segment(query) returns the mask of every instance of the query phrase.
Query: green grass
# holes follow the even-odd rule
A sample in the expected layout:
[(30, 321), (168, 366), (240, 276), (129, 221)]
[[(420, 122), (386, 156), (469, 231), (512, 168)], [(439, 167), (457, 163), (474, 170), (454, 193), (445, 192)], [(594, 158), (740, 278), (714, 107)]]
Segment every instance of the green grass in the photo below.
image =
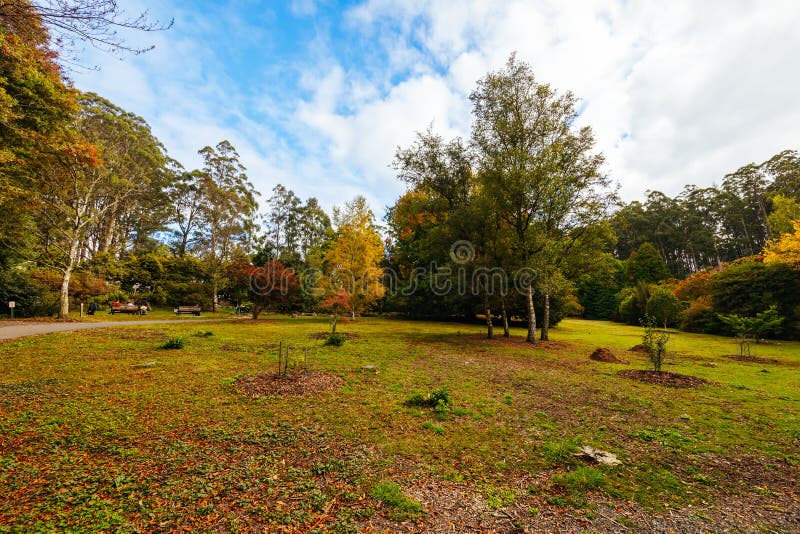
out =
[(398, 521), (404, 521), (408, 519), (415, 519), (421, 516), (423, 512), (421, 504), (415, 500), (405, 495), (397, 484), (390, 482), (382, 481), (375, 486), (371, 493), (371, 496), (384, 504), (389, 510), (389, 518)]
[[(265, 530), (353, 530), (371, 513), (394, 514), (392, 506), (372, 493), (377, 480), (396, 480), (405, 488), (456, 481), (486, 500), (490, 507), (523, 506), (524, 510), (555, 506), (585, 506), (596, 494), (605, 499), (629, 499), (651, 509), (709, 502), (751, 490), (739, 483), (739, 473), (714, 467), (737, 461), (758, 470), (796, 468), (800, 379), (800, 342), (753, 345), (754, 355), (779, 360), (776, 364), (745, 363), (722, 357), (737, 352), (735, 339), (682, 333), (673, 334), (664, 370), (706, 378), (714, 383), (697, 389), (671, 389), (619, 377), (617, 370), (647, 367), (642, 354), (624, 353), (630, 365), (591, 362), (587, 355), (600, 346), (622, 351), (640, 342), (641, 329), (605, 322), (566, 320), (551, 331), (552, 344), (532, 347), (522, 341), (523, 330), (512, 329), (512, 341), (485, 339), (480, 326), (360, 318), (341, 329), (358, 336), (337, 349), (309, 336), (328, 330), (327, 318), (270, 316), (263, 319), (204, 323), (201, 331), (191, 320), (58, 334), (0, 342), (0, 531), (123, 530), (243, 530), (258, 524)], [(248, 398), (232, 387), (239, 376), (274, 371), (280, 342), (297, 358), (308, 348), (308, 368), (340, 376), (342, 388), (310, 398), (290, 397)], [(624, 464), (595, 470), (571, 455), (582, 444), (616, 453)], [(171, 337), (187, 340), (183, 350), (159, 350)], [(445, 391), (448, 399), (439, 410), (429, 402), (435, 391)], [(405, 405), (415, 395), (426, 401), (421, 407)], [(518, 490), (534, 476), (537, 488)], [(380, 373), (364, 373), (362, 366), (376, 366)], [(771, 492), (768, 480), (759, 487)]]

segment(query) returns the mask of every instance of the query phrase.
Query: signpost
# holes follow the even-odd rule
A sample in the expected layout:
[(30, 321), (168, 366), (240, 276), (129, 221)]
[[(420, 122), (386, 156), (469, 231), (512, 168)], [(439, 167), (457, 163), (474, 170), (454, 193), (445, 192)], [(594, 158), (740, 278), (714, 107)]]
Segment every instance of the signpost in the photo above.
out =
[(16, 302), (14, 301), (9, 301), (8, 304), (8, 306), (10, 310), (10, 315), (11, 319), (14, 319), (14, 314)]

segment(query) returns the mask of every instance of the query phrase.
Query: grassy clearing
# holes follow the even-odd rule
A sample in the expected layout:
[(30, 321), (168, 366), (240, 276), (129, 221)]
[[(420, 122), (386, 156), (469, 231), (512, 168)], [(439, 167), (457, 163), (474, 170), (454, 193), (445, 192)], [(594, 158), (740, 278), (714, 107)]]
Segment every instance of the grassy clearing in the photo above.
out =
[[(459, 484), (481, 495), (491, 510), (514, 504), (530, 509), (591, 506), (592, 499), (631, 500), (655, 511), (772, 489), (783, 475), (798, 472), (800, 343), (772, 343), (754, 346), (754, 355), (778, 359), (774, 364), (738, 362), (722, 357), (738, 350), (733, 339), (680, 333), (673, 334), (664, 370), (706, 378), (715, 384), (695, 389), (671, 389), (618, 377), (619, 369), (646, 367), (642, 354), (620, 352), (630, 365), (592, 362), (587, 357), (597, 346), (622, 351), (640, 342), (640, 329), (610, 323), (568, 320), (551, 332), (555, 341), (532, 348), (522, 342), (522, 330), (511, 340), (484, 340), (479, 326), (365, 319), (344, 325), (341, 331), (358, 335), (336, 348), (310, 336), (328, 329), (328, 319), (271, 317), (264, 320), (193, 324), (186, 322), (50, 335), (0, 343), (0, 530), (62, 530), (79, 526), (107, 530), (236, 529), (255, 526), (350, 531), (376, 512), (395, 520), (426, 520), (417, 511), (388, 504), (425, 480)], [(311, 398), (247, 398), (231, 386), (237, 377), (276, 369), (278, 343), (290, 346), (290, 359), (297, 365), (308, 347), (308, 368), (341, 376), (344, 387)], [(624, 465), (612, 468), (585, 466), (571, 455), (582, 444), (617, 453)], [(170, 339), (182, 339), (183, 350), (161, 350)], [(378, 373), (361, 370), (374, 365)]]

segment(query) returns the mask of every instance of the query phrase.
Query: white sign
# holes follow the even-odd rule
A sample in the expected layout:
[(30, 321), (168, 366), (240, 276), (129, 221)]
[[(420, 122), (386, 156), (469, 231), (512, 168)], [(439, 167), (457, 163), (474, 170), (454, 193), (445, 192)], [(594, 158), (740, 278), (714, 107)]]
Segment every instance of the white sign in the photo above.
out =
[(8, 303), (8, 307), (11, 308), (15, 308), (15, 301), (9, 301)]

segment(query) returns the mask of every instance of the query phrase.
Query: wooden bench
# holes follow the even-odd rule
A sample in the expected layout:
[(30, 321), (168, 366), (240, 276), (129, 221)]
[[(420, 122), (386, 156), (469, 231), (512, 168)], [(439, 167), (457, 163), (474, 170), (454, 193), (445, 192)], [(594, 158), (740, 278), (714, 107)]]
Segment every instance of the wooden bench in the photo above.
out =
[(191, 314), (197, 316), (201, 316), (201, 309), (199, 305), (192, 306), (179, 306), (174, 308), (175, 315), (186, 314)]
[(147, 309), (146, 307), (134, 304), (112, 304), (110, 308), (110, 313), (113, 315), (117, 313), (137, 314), (142, 315), (147, 315)]

